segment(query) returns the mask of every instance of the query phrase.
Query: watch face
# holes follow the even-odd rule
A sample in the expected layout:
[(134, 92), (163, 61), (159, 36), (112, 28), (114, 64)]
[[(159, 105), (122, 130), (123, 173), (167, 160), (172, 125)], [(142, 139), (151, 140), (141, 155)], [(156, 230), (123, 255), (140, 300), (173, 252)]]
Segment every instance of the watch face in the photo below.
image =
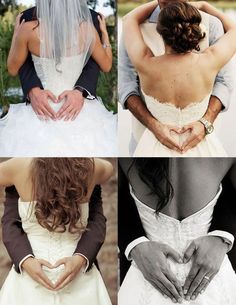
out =
[(206, 129), (208, 134), (211, 134), (214, 130), (214, 129), (213, 125), (211, 125), (206, 128), (208, 129)]

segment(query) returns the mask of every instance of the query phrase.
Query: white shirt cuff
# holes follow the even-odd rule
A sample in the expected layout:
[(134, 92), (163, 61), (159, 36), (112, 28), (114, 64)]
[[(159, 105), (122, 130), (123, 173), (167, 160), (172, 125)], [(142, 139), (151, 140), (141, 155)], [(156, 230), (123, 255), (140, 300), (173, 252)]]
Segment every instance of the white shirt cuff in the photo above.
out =
[(20, 273), (22, 274), (22, 265), (25, 260), (30, 257), (34, 258), (35, 257), (31, 254), (30, 254), (26, 256), (20, 261), (19, 266)]
[(149, 241), (146, 237), (142, 236), (143, 237), (140, 237), (134, 240), (130, 243), (128, 245), (125, 251), (125, 255), (128, 260), (131, 260), (130, 253), (133, 248), (139, 244), (143, 242), (147, 242)]
[(74, 255), (79, 255), (83, 257), (84, 259), (85, 257), (86, 263), (86, 264), (82, 271), (84, 274), (86, 272), (89, 266), (89, 261), (87, 257), (80, 253), (74, 253)]
[(231, 233), (224, 231), (218, 230), (214, 230), (216, 231), (212, 231), (208, 233), (208, 235), (213, 236), (221, 237), (224, 241), (226, 243), (229, 245), (229, 250), (228, 250), (229, 252), (232, 248), (234, 243), (234, 239), (235, 239), (233, 235)]
[(75, 86), (74, 89), (79, 88), (86, 91), (88, 95), (87, 95), (86, 99), (90, 100), (94, 100), (95, 98), (96, 97), (92, 95), (88, 90), (83, 87), (79, 86)]

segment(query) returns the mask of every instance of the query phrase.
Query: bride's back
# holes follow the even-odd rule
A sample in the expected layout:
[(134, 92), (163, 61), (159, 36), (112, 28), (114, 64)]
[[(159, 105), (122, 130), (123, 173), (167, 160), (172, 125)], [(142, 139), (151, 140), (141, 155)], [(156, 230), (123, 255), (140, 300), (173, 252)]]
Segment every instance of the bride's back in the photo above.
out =
[(152, 96), (159, 101), (165, 103), (170, 103), (182, 109), (192, 103), (201, 102), (211, 91), (213, 87), (215, 76), (215, 71), (211, 70), (207, 65), (207, 54), (187, 53), (185, 54), (168, 54), (158, 57), (154, 57), (149, 60), (144, 71), (139, 73), (142, 88), (146, 95)]

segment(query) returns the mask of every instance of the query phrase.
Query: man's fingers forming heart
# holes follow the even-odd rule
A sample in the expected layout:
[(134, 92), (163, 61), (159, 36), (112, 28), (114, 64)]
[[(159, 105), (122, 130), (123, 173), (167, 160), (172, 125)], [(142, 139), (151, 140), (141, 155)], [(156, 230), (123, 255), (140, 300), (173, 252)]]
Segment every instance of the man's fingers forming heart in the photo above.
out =
[(59, 267), (59, 266), (67, 264), (66, 263), (66, 258), (63, 258), (59, 260), (52, 266), (55, 268)]
[(167, 257), (171, 257), (174, 260), (179, 263), (183, 263), (183, 260), (180, 254), (172, 248), (170, 246), (166, 245), (165, 250), (164, 252)]
[[(46, 275), (42, 268), (40, 268), (38, 271), (36, 276), (37, 276), (36, 280), (48, 289), (50, 290), (54, 290), (54, 285), (49, 279)], [(48, 267), (46, 268), (52, 269), (55, 267), (47, 261), (43, 259), (39, 259), (38, 262), (40, 263), (41, 267), (43, 266)]]
[(195, 243), (192, 242), (188, 247), (185, 252), (184, 257), (184, 263), (190, 262), (189, 261), (193, 255), (196, 250), (196, 246)]
[(43, 259), (40, 259), (38, 260), (41, 266), (45, 266), (49, 268), (50, 269), (56, 268), (51, 264), (51, 263)]
[(181, 128), (181, 133), (184, 133), (189, 130), (190, 132), (193, 128), (193, 126), (191, 125), (186, 125)]
[(182, 128), (181, 128), (177, 126), (169, 126), (169, 130), (174, 132), (178, 134), (179, 134), (183, 133)]

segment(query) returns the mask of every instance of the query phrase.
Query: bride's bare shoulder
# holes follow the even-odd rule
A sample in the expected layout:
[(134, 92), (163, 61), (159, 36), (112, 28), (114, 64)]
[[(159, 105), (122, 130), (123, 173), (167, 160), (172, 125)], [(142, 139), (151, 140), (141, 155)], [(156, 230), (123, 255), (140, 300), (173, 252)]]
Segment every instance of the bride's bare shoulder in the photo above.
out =
[(94, 161), (94, 183), (97, 184), (102, 184), (104, 183), (112, 176), (113, 172), (113, 167), (112, 163), (108, 161), (103, 159), (95, 158)]
[(22, 173), (23, 170), (30, 165), (32, 159), (30, 158), (13, 158), (6, 161), (1, 162), (0, 165), (0, 185), (4, 186), (13, 185), (15, 182), (16, 176), (17, 176)]

